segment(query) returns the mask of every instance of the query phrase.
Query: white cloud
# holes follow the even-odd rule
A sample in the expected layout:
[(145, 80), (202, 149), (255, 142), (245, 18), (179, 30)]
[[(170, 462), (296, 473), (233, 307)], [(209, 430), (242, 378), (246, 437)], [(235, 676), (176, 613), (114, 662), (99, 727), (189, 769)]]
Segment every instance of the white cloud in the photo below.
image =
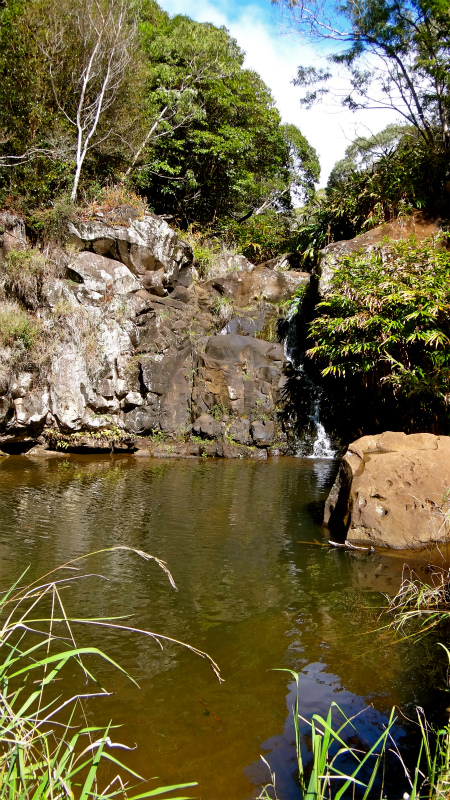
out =
[[(283, 32), (273, 13), (254, 3), (235, 5), (232, 0), (223, 0), (220, 5), (209, 0), (162, 0), (161, 5), (170, 14), (185, 14), (200, 22), (211, 22), (218, 26), (226, 26), (246, 54), (245, 65), (257, 71), (271, 90), (284, 122), (296, 124), (318, 152), (321, 165), (321, 185), (325, 185), (330, 171), (336, 161), (343, 157), (346, 148), (357, 134), (365, 135), (369, 132), (378, 132), (394, 119), (392, 112), (361, 111), (353, 113), (335, 104), (323, 104), (307, 110), (300, 106), (301, 89), (293, 86), (291, 82), (299, 65), (319, 64), (320, 60), (316, 52), (295, 34)], [(343, 79), (337, 79), (340, 86), (344, 85)], [(271, 8), (267, 0), (267, 9)]]

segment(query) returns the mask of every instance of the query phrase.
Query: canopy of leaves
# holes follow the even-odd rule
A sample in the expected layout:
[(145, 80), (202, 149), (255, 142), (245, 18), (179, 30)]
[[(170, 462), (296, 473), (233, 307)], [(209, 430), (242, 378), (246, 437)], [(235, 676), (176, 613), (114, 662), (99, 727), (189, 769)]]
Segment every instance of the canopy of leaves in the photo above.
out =
[(231, 213), (236, 218), (259, 206), (270, 194), (285, 207), (290, 207), (290, 185), (301, 191), (311, 192), (318, 177), (318, 164), (315, 152), (295, 126), (283, 127), (269, 90), (255, 72), (243, 68), (244, 54), (225, 29), (194, 22), (186, 17), (178, 16), (157, 24), (146, 23), (143, 27), (143, 48), (148, 57), (149, 68), (147, 90), (149, 101), (158, 94), (160, 104), (175, 106), (179, 99), (163, 96), (158, 88), (165, 84), (178, 86), (185, 103), (184, 112), (176, 111), (177, 123), (170, 136), (161, 135), (153, 141), (146, 164), (141, 166), (137, 180), (139, 186), (150, 198), (156, 212), (170, 212), (181, 219), (208, 222)]
[(371, 166), (351, 171), (328, 186), (325, 193), (317, 193), (313, 200), (301, 210), (301, 223), (299, 227), (298, 248), (306, 258), (315, 259), (319, 250), (331, 242), (352, 238), (360, 233), (417, 209), (427, 209), (447, 219), (449, 212), (449, 195), (447, 188), (448, 155), (446, 151), (433, 151), (423, 142), (407, 135), (395, 149), (385, 152)]
[[(150, 206), (158, 213), (176, 216), (180, 222), (210, 222), (231, 215), (237, 219), (267, 204), (282, 209), (291, 208), (291, 192), (310, 197), (320, 170), (315, 152), (295, 126), (283, 126), (269, 90), (256, 73), (243, 67), (244, 54), (225, 29), (194, 22), (185, 16), (170, 17), (152, 0), (85, 0), (5, 0), (0, 9), (0, 168), (0, 203), (30, 207), (48, 203), (70, 189), (78, 158), (76, 124), (83, 74), (99, 35), (95, 28), (97, 9), (106, 8), (113, 23), (112, 5), (122, 14), (126, 5), (125, 25), (120, 30), (124, 38), (122, 71), (111, 81), (82, 167), (80, 193), (88, 198), (108, 181), (126, 180), (148, 198)], [(98, 57), (86, 88), (83, 111), (86, 118), (95, 113), (105, 71), (111, 67), (106, 46), (104, 59)]]
[(369, 252), (343, 257), (333, 279), (331, 292), (317, 307), (318, 316), (310, 323), (309, 334), (311, 345), (308, 355), (322, 365), (322, 375), (349, 376), (360, 374), (365, 384), (369, 384), (375, 392), (390, 392), (402, 397), (414, 409), (413, 413), (420, 422), (422, 413), (430, 411), (430, 404), (442, 418), (441, 430), (448, 421), (448, 406), (450, 399), (450, 253), (441, 247), (438, 241), (427, 240), (420, 244), (411, 239), (394, 243), (385, 242)]
[[(323, 38), (333, 42), (333, 50), (329, 58), (330, 62), (348, 68), (351, 90), (340, 97), (341, 102), (350, 109), (367, 108), (386, 108), (395, 110), (409, 124), (415, 127), (428, 146), (450, 146), (450, 74), (448, 68), (450, 45), (450, 14), (447, 0), (354, 0), (323, 2), (319, 0), (280, 0), (288, 9), (298, 30), (313, 39)], [(299, 67), (296, 83), (307, 90), (302, 102), (308, 105), (324, 98), (329, 92), (327, 81), (331, 78), (331, 71), (312, 67)]]

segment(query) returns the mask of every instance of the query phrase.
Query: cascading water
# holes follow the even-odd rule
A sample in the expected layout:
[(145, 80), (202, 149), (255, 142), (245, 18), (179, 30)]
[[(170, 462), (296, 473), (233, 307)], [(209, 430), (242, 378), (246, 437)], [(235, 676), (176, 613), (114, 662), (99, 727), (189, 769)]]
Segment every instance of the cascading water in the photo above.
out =
[(293, 304), (287, 322), (287, 330), (284, 342), (285, 356), (295, 372), (295, 380), (300, 382), (302, 399), (302, 404), (305, 409), (308, 422), (301, 437), (297, 437), (296, 444), (296, 454), (307, 458), (330, 459), (335, 458), (336, 452), (320, 418), (322, 394), (322, 388), (315, 384), (307, 374), (304, 367), (304, 352), (299, 349), (296, 318), (301, 302), (300, 297), (297, 303)]

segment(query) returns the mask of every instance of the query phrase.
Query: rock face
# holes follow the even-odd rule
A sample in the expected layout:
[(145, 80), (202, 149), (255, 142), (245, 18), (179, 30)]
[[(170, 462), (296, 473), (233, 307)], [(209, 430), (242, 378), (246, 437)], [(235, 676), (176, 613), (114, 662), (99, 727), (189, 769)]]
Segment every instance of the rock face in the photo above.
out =
[[(201, 282), (192, 267), (192, 250), (164, 221), (148, 213), (139, 219), (138, 212), (126, 205), (99, 220), (70, 222), (71, 243), (77, 247), (68, 253), (55, 250), (59, 268), (42, 287), (42, 301), (35, 318), (46, 335), (44, 353), (35, 354), (35, 361), (7, 347), (0, 349), (0, 449), (16, 452), (32, 448), (36, 458), (46, 446), (78, 449), (129, 449), (162, 454), (266, 457), (270, 447), (286, 452), (286, 438), (280, 418), (280, 390), (284, 385), (285, 358), (282, 344), (261, 338), (267, 319), (276, 319), (280, 305), (310, 281), (308, 274), (288, 269), (289, 263), (285, 258), (282, 268), (253, 266), (245, 257), (224, 253), (215, 278)], [(8, 226), (19, 235), (20, 246), (27, 246), (19, 220), (8, 220)]]
[(334, 535), (347, 540), (350, 544), (406, 549), (423, 547), (431, 542), (450, 541), (450, 529), (442, 513), (448, 510), (447, 496), (450, 486), (450, 437), (427, 434), (411, 434), (386, 432), (377, 436), (365, 436), (351, 444), (343, 459), (334, 485), (326, 502), (324, 520)]
[(26, 245), (25, 223), (21, 218), (8, 212), (0, 212), (0, 261), (12, 250), (22, 250)]
[(116, 224), (106, 221), (82, 221), (75, 223), (69, 223), (70, 243), (78, 247), (121, 262), (136, 276), (145, 277), (147, 273), (163, 270), (166, 285), (172, 287), (178, 283), (189, 285), (192, 279), (192, 271), (191, 267), (193, 258), (192, 249), (186, 242), (182, 241), (164, 220), (147, 212), (142, 219), (132, 219), (129, 224)]

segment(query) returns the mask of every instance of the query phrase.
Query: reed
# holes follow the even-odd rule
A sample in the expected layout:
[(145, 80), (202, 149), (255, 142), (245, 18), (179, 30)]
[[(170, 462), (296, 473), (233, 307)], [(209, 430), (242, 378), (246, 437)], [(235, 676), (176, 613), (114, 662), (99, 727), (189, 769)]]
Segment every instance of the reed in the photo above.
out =
[[(169, 637), (133, 627), (120, 621), (103, 618), (87, 619), (72, 618), (66, 611), (62, 593), (76, 582), (88, 577), (87, 573), (73, 573), (88, 556), (72, 560), (34, 581), (26, 582), (27, 570), (0, 598), (0, 800), (61, 800), (66, 797), (84, 800), (99, 798), (126, 798), (130, 800), (170, 794), (173, 800), (187, 800), (185, 794), (172, 795), (196, 784), (190, 783), (168, 786), (150, 786), (115, 754), (130, 748), (114, 739), (115, 728), (110, 724), (104, 727), (88, 724), (85, 708), (88, 699), (108, 695), (91, 670), (91, 660), (101, 659), (133, 679), (120, 665), (96, 647), (78, 647), (74, 630), (80, 625), (106, 626), (115, 630), (126, 630), (150, 638), (162, 647), (165, 641), (176, 642), (208, 661), (220, 681), (220, 673), (216, 664), (206, 653)], [(75, 667), (79, 669), (88, 689), (82, 693), (66, 694), (57, 693), (56, 682), (63, 672)], [(112, 547), (96, 553), (126, 550), (148, 561), (152, 560), (165, 572), (172, 587), (177, 589), (165, 562), (143, 552), (125, 547)]]
[[(309, 721), (299, 713), (299, 674), (290, 670), (279, 670), (288, 673), (295, 679), (296, 689), (293, 716), (298, 773), (299, 796), (304, 800), (339, 800), (351, 797), (360, 800), (373, 800), (377, 797), (386, 800), (385, 779), (386, 757), (395, 758), (400, 763), (403, 778), (409, 788), (403, 795), (403, 800), (447, 800), (450, 796), (450, 727), (446, 726), (435, 732), (430, 726), (421, 707), (416, 709), (420, 743), (414, 770), (408, 770), (401, 752), (393, 736), (392, 730), (398, 718), (397, 708), (392, 708), (387, 724), (371, 746), (362, 749), (349, 744), (348, 737), (358, 735), (357, 719), (363, 712), (349, 718), (336, 703), (332, 703), (325, 717), (314, 713)], [(270, 780), (262, 789), (257, 800), (283, 800), (277, 796), (276, 777), (266, 759), (262, 758), (270, 773)], [(301, 721), (309, 727), (311, 745), (307, 759), (300, 731)], [(400, 786), (399, 792), (389, 800), (400, 800)], [(445, 647), (447, 653), (450, 663), (450, 652)]]

